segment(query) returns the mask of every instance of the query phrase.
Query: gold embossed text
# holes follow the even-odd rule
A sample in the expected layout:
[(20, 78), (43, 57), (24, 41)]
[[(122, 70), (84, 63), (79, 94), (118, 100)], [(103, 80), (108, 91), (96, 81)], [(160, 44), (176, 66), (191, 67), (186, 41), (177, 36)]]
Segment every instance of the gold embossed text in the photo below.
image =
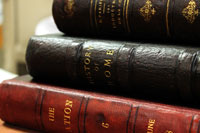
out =
[(154, 129), (153, 131), (154, 128), (154, 125), (156, 121), (157, 120), (149, 119), (147, 130), (147, 133), (153, 133)]
[(66, 131), (71, 132), (72, 131), (71, 126), (71, 115), (73, 102), (69, 100), (66, 100), (65, 104), (64, 113), (64, 120), (65, 130), (68, 130)]
[(91, 56), (92, 52), (90, 50), (94, 49), (93, 48), (92, 46), (88, 46), (90, 47), (86, 48), (86, 53), (85, 51), (84, 57), (85, 57), (83, 61), (84, 65), (83, 67), (85, 76), (90, 84), (94, 84), (94, 82), (92, 78), (92, 74), (90, 65), (91, 63)]
[(49, 113), (48, 111), (49, 120), (50, 122), (54, 122), (55, 118), (55, 108), (53, 108), (49, 107)]

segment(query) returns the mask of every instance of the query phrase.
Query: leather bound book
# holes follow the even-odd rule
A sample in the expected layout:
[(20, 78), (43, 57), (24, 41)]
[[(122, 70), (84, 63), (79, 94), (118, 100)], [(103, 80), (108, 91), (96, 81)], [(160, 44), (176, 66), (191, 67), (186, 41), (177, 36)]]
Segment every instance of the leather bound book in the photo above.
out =
[(58, 80), (66, 82), (70, 80), (78, 84), (84, 84), (92, 86), (96, 88), (105, 89), (113, 91), (129, 92), (129, 94), (139, 93), (143, 95), (154, 95), (160, 97), (180, 97), (187, 101), (191, 100), (198, 101), (200, 94), (200, 63), (199, 48), (194, 48), (165, 45), (160, 45), (128, 42), (88, 39), (68, 37), (57, 35), (48, 35), (44, 36), (33, 36), (29, 42), (26, 53), (26, 61), (28, 70), (31, 75), (36, 78), (51, 79)]
[(69, 88), (63, 88), (56, 86), (52, 86), (39, 83), (33, 82), (29, 76), (24, 76), (5, 81), (0, 86), (0, 118), (9, 123), (45, 132), (51, 132), (86, 133), (160, 133), (200, 133), (200, 110), (175, 106), (161, 104), (137, 100), (91, 92), (76, 90)]
[(63, 32), (68, 34), (70, 33), (92, 35), (105, 35), (124, 36), (139, 37), (143, 39), (146, 38), (150, 39), (155, 38), (171, 38), (181, 40), (198, 40), (200, 36), (200, 17), (199, 13), (200, 3), (198, 0), (139, 0), (54, 0), (53, 5), (53, 15), (58, 28)]

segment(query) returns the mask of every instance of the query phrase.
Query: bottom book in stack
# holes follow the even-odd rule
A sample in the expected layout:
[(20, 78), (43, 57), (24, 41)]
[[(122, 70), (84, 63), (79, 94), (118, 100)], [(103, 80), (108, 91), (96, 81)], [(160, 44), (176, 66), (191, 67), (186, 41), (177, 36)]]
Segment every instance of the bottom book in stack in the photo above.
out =
[(196, 109), (186, 108), (144, 101), (109, 95), (93, 92), (88, 92), (69, 88), (65, 88), (34, 82), (30, 76), (26, 75), (2, 82), (0, 86), (0, 118), (6, 122), (25, 127), (46, 132), (71, 132), (75, 133), (79, 132), (98, 133), (139, 133), (191, 133), (195, 132), (199, 133), (200, 129), (200, 110)]

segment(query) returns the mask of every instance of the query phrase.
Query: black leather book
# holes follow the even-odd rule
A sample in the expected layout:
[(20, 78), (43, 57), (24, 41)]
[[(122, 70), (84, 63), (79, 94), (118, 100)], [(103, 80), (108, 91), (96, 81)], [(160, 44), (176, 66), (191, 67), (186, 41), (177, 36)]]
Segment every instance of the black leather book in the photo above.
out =
[(182, 46), (152, 44), (148, 44), (137, 42), (114, 41), (97, 39), (89, 39), (61, 36), (63, 35), (47, 35), (45, 36), (33, 36), (29, 42), (26, 53), (26, 60), (29, 73), (36, 78), (51, 79), (63, 81), (67, 82), (72, 81), (77, 84), (85, 84), (93, 86), (97, 88), (105, 88), (114, 91), (125, 91), (133, 94), (137, 92), (147, 95), (152, 95), (172, 97), (181, 97), (184, 99), (198, 99), (200, 95), (200, 59), (199, 48), (193, 48)]
[(175, 40), (199, 40), (200, 36), (200, 13), (199, 15), (200, 2), (197, 0), (54, 0), (53, 5), (53, 13), (54, 19), (59, 29), (65, 33), (83, 34), (113, 36), (129, 36), (137, 38), (147, 39), (172, 38)]

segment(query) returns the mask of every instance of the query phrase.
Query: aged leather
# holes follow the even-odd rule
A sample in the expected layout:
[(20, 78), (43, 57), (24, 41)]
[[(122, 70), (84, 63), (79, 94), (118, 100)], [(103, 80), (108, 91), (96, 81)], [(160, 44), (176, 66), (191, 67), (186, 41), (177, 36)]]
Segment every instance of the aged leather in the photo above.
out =
[(35, 82), (32, 82), (30, 77), (22, 76), (15, 79), (4, 81), (0, 86), (0, 118), (5, 121), (12, 124), (38, 130), (44, 132), (53, 132), (82, 133), (86, 132), (91, 133), (134, 133), (132, 132), (149, 133), (173, 133), (171, 132), (180, 133), (188, 133), (199, 132), (200, 110), (156, 103), (131, 99), (109, 95), (77, 90), (72, 88), (63, 88)]
[(83, 34), (97, 35), (118, 36), (130, 36), (130, 38), (155, 39), (166, 38), (170, 38), (176, 40), (183, 40), (195, 41), (199, 40), (200, 34), (199, 32), (200, 28), (200, 19), (199, 10), (200, 2), (196, 0), (135, 0), (54, 0), (53, 7), (53, 16), (58, 28), (63, 32), (67, 34), (71, 34), (72, 33), (80, 35)]
[(178, 97), (180, 96), (184, 99), (198, 99), (200, 94), (200, 83), (199, 48), (185, 47), (169, 45), (149, 44), (135, 42), (114, 41), (95, 39), (87, 39), (55, 35), (47, 36), (34, 36), (30, 39), (26, 54), (27, 67), (30, 74), (36, 78), (53, 79), (58, 79), (64, 81), (73, 81), (78, 84), (86, 83), (102, 89), (109, 88), (115, 90), (127, 91), (131, 93), (139, 92), (145, 95), (153, 95), (171, 97)]

